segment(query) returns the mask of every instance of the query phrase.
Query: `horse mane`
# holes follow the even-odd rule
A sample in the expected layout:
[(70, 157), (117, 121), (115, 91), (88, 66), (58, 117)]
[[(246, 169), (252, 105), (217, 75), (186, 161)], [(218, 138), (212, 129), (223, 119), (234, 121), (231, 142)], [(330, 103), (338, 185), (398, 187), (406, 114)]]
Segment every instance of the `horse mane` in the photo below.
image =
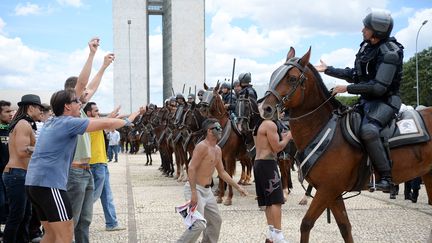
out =
[(320, 88), (324, 95), (326, 99), (329, 99), (330, 97), (330, 104), (332, 105), (333, 109), (338, 109), (343, 106), (343, 104), (333, 96), (332, 98), (332, 95), (325, 85), (320, 74), (312, 64), (308, 63), (308, 68), (310, 69), (317, 80)]

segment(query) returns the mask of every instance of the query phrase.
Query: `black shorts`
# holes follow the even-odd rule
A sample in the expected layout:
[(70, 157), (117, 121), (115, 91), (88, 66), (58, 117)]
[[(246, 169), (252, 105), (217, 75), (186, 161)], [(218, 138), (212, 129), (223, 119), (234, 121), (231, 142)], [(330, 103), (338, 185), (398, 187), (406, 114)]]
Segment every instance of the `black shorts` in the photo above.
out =
[(72, 219), (72, 210), (70, 202), (68, 197), (66, 191), (53, 188), (34, 186), (26, 186), (27, 193), (38, 214), (40, 221), (56, 222), (63, 221), (67, 221)]
[(276, 161), (272, 160), (255, 160), (254, 165), (254, 173), (256, 192), (257, 196), (258, 206), (270, 206), (274, 204), (284, 204), (284, 201), (282, 185)]

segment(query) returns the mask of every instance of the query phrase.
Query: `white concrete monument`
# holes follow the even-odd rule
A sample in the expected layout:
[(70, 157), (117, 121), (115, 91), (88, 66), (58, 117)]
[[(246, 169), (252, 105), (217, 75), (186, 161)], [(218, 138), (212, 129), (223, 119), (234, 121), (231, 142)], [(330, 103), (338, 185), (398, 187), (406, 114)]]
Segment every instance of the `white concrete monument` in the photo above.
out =
[(172, 95), (172, 89), (177, 93), (181, 93), (185, 85), (184, 93), (186, 97), (190, 86), (193, 93), (196, 84), (197, 90), (202, 87), (205, 76), (205, 10), (204, 0), (113, 0), (113, 19), (114, 51), (116, 58), (114, 65), (114, 105), (122, 105), (122, 110), (127, 111), (137, 110), (139, 106), (150, 103), (152, 99), (150, 92), (149, 62), (148, 15), (162, 15), (163, 37), (163, 100)]

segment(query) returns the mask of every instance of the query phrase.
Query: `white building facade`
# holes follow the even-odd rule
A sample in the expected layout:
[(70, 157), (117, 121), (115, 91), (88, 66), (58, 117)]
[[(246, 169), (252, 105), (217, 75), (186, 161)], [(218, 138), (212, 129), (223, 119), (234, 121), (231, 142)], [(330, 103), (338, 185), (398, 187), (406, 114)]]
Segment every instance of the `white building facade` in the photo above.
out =
[(114, 51), (116, 58), (114, 65), (114, 105), (121, 105), (124, 111), (135, 111), (141, 106), (149, 103), (150, 91), (149, 61), (148, 15), (162, 15), (163, 51), (163, 100), (172, 95), (173, 90), (177, 93), (182, 93), (184, 85), (184, 92), (186, 96), (190, 87), (193, 92), (203, 86), (205, 75), (205, 7), (204, 0), (113, 0), (113, 21)]

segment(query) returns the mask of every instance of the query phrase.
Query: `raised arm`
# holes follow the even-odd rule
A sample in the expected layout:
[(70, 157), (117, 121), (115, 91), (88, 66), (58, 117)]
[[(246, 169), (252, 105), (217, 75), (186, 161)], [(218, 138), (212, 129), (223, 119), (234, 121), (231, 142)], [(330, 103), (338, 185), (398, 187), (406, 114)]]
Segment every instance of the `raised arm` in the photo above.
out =
[(91, 72), (93, 60), (94, 60), (94, 57), (99, 45), (99, 38), (95, 37), (90, 40), (88, 44), (90, 51), (89, 55), (85, 64), (78, 77), (76, 87), (75, 85), (75, 90), (77, 97), (80, 97), (84, 91), (88, 83), (89, 77)]
[(104, 61), (101, 67), (96, 75), (92, 80), (87, 87), (87, 93), (88, 91), (87, 98), (89, 100), (91, 100), (92, 97), (98, 88), (99, 86), (104, 73), (108, 66), (113, 62), (115, 57), (113, 53), (109, 53), (111, 54), (107, 54), (104, 58)]

